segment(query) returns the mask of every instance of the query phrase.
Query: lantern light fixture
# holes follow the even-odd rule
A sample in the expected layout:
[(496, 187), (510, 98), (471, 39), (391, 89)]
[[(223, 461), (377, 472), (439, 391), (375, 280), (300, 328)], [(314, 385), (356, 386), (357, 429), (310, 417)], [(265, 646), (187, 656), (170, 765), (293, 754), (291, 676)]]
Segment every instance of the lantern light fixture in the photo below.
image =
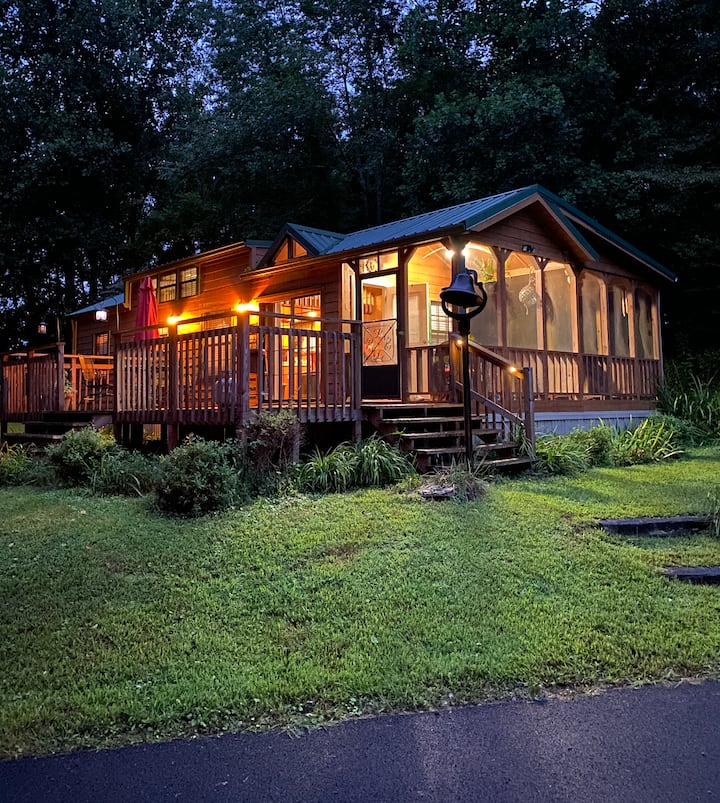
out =
[(95, 312), (95, 320), (102, 322), (107, 321), (108, 315), (107, 309), (97, 309)]
[(40, 335), (46, 335), (47, 333), (47, 324), (44, 322), (40, 322), (37, 327), (37, 333)]

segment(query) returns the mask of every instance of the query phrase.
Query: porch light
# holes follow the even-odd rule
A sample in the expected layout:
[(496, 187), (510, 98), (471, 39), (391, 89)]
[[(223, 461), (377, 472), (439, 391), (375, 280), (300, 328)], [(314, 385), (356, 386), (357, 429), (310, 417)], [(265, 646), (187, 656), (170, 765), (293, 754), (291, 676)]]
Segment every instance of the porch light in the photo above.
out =
[(182, 316), (176, 316), (172, 315), (167, 318), (167, 323), (170, 325), (174, 325), (178, 323), (182, 320)]
[(484, 309), (488, 299), (487, 294), (475, 271), (465, 268), (456, 275), (451, 285), (441, 291), (440, 296), (443, 311), (450, 317), (458, 321), (458, 330), (466, 346), (462, 351), (463, 395), (465, 449), (468, 468), (472, 468), (473, 455), (471, 406), (470, 395), (471, 391), (469, 361), (469, 349), (467, 345), (470, 332), (470, 320)]
[(254, 300), (246, 303), (242, 302), (238, 302), (234, 307), (234, 311), (239, 313), (248, 312), (259, 312), (259, 304)]
[(37, 333), (40, 335), (46, 335), (47, 333), (47, 324), (43, 322), (42, 322), (38, 324), (37, 329)]
[(106, 309), (97, 309), (95, 312), (95, 320), (105, 322), (108, 318), (108, 314)]

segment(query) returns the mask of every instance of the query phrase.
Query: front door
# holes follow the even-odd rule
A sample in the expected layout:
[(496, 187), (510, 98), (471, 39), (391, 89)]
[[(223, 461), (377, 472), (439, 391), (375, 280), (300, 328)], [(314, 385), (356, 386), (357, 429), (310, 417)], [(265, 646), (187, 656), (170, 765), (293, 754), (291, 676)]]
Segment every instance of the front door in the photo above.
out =
[(397, 302), (397, 272), (385, 272), (366, 276), (361, 278), (362, 338), (362, 397), (369, 399), (400, 399), (400, 370), (398, 349)]

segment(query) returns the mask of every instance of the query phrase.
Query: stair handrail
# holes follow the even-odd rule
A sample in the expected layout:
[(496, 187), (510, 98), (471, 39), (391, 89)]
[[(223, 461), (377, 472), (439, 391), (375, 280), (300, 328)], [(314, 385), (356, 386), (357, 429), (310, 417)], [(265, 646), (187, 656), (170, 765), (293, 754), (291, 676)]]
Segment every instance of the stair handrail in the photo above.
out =
[[(522, 380), (522, 388), (523, 416), (518, 415), (472, 388), (470, 394), (471, 398), (524, 430), (526, 440), (531, 449), (534, 449), (535, 441), (533, 371), (531, 367), (519, 368), (513, 363), (495, 352), (467, 338), (467, 341), (457, 333), (449, 333), (449, 341), (466, 341), (470, 352), (474, 351), (491, 364), (506, 370), (515, 378)], [(462, 387), (462, 383), (455, 381), (456, 386)]]

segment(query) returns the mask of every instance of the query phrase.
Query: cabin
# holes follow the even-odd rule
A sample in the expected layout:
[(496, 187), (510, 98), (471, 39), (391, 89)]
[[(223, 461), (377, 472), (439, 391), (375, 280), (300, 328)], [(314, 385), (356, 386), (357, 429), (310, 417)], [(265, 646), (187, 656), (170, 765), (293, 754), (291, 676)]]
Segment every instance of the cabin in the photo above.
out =
[[(273, 241), (246, 241), (125, 276), (123, 292), (71, 314), (72, 342), (51, 344), (45, 349), (2, 355), (2, 434), (10, 421), (21, 421), (32, 431), (42, 419), (90, 416), (96, 424), (112, 424), (119, 441), (137, 445), (148, 432), (157, 432), (170, 449), (189, 431), (212, 436), (241, 435), (246, 422), (261, 412), (291, 408), (307, 426), (315, 444), (360, 437), (362, 432), (394, 433), (426, 466), (461, 452), (462, 352), (466, 348), (470, 363), (474, 450), (512, 462), (519, 436), (532, 442), (537, 431), (564, 431), (602, 421), (623, 425), (652, 413), (662, 372), (660, 290), (676, 280), (669, 270), (545, 188), (534, 185), (343, 235), (288, 222)], [(472, 271), (488, 295), (486, 308), (472, 319), (469, 338), (461, 338), (442, 306), (440, 294), (463, 269)]]

